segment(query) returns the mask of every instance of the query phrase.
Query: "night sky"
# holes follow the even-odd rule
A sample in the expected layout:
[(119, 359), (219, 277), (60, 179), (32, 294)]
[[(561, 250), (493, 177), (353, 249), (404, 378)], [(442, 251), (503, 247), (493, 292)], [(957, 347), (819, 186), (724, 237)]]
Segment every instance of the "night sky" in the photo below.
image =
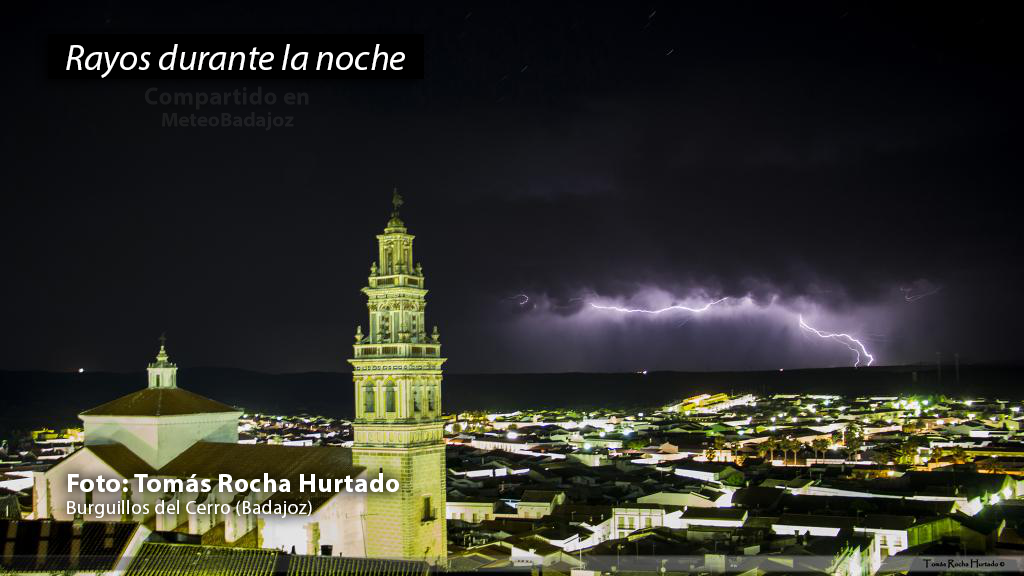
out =
[[(293, 8), (145, 6), (112, 1), (9, 15), (5, 39), (3, 260), (1, 369), (140, 370), (149, 361), (164, 330), (173, 359), (183, 366), (229, 366), (276, 372), (346, 369), (355, 325), (366, 324), (365, 282), (396, 184), (406, 199), (402, 211), (427, 276), (429, 325), (438, 324), (450, 372), (497, 372), (770, 369), (853, 365), (855, 352), (800, 328), (799, 317), (823, 331), (848, 333), (862, 341), (879, 365), (943, 361), (1020, 363), (1021, 306), (1020, 143), (1022, 88), (1020, 17), (997, 5), (923, 3), (894, 10), (884, 3), (620, 3), (617, 7), (575, 3), (369, 3)], [(334, 81), (47, 81), (43, 49), (48, 32), (261, 33), (424, 33), (427, 65), (424, 80)], [(309, 93), (306, 107), (211, 107), (203, 112), (293, 114), (295, 129), (270, 130), (161, 128), (161, 113), (190, 109), (146, 104), (143, 93), (152, 86), (164, 91), (254, 90)], [(591, 306), (658, 309), (675, 304), (697, 308), (728, 297), (703, 313), (627, 314)]]

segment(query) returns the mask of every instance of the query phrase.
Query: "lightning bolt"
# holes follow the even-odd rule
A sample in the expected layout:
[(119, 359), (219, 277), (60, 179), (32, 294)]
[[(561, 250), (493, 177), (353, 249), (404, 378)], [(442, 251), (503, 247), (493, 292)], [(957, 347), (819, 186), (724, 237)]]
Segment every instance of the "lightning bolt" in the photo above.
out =
[(914, 288), (906, 287), (902, 287), (899, 289), (903, 292), (905, 301), (910, 302), (914, 302), (921, 299), (935, 294), (941, 290), (941, 287), (931, 289), (925, 292), (914, 294)]
[(637, 313), (653, 315), (658, 315), (666, 312), (679, 311), (698, 313), (704, 312), (716, 305), (725, 301), (728, 297), (723, 298), (710, 302), (698, 308), (696, 308), (680, 305), (674, 305), (659, 309), (650, 310), (646, 309), (632, 309), (615, 306), (606, 306), (590, 303), (590, 306), (596, 309), (613, 311), (623, 313)]
[(868, 351), (861, 341), (846, 333), (834, 333), (824, 332), (813, 327), (807, 324), (802, 317), (802, 315), (798, 315), (799, 323), (800, 327), (805, 330), (814, 334), (820, 338), (834, 340), (839, 342), (855, 353), (856, 357), (854, 367), (858, 367), (861, 361), (862, 356), (867, 358), (866, 366), (870, 366), (874, 362), (874, 357)]
[(518, 305), (523, 306), (529, 303), (530, 299), (528, 295), (524, 294), (519, 294), (505, 298), (509, 300), (514, 299), (519, 299)]

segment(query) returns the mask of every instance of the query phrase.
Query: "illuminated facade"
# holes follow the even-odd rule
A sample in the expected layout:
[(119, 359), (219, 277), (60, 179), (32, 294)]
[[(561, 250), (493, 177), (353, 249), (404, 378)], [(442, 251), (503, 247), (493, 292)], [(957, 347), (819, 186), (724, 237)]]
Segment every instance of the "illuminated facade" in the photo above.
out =
[(445, 511), (445, 451), (441, 405), (442, 358), (437, 328), (428, 334), (424, 316), (426, 290), (421, 266), (413, 262), (413, 235), (409, 234), (398, 212), (402, 202), (396, 190), (393, 200), (394, 208), (383, 234), (378, 235), (378, 260), (371, 266), (368, 285), (361, 290), (368, 298), (369, 326), (365, 335), (360, 326), (356, 331), (353, 357), (355, 405), (353, 463), (373, 473), (381, 469), (386, 477), (398, 479), (401, 487), (398, 493), (369, 494), (365, 519), (366, 552), (369, 557), (424, 559), (435, 564), (444, 564), (447, 554)]

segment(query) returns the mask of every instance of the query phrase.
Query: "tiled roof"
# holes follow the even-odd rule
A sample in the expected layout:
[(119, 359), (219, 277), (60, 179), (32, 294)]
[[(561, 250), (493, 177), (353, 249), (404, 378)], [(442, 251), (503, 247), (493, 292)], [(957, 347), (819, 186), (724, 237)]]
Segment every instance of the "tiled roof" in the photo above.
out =
[(336, 556), (291, 556), (289, 560), (287, 576), (409, 576), (426, 575), (430, 568), (425, 562), (344, 557)]
[(139, 525), (135, 523), (109, 522), (83, 522), (77, 525), (70, 521), (32, 520), (0, 520), (0, 571), (58, 573), (70, 570), (93, 572), (108, 571), (114, 568)]
[(364, 469), (352, 464), (351, 449), (337, 446), (289, 446), (266, 444), (242, 444), (207, 442), (198, 442), (161, 468), (158, 474), (167, 476), (184, 477), (194, 474), (201, 478), (215, 478), (220, 474), (229, 474), (237, 479), (262, 478), (266, 473), (270, 478), (279, 480), (288, 479), (297, 484), (300, 474), (314, 474), (321, 478), (341, 478), (347, 475), (354, 475)]
[[(330, 480), (350, 476), (354, 478), (365, 468), (354, 465), (350, 448), (335, 446), (294, 446), (205, 442), (197, 442), (158, 470), (152, 468), (128, 448), (121, 444), (89, 445), (83, 449), (93, 453), (125, 478), (130, 478), (139, 473), (180, 478), (186, 478), (193, 474), (200, 478), (217, 479), (220, 474), (228, 474), (237, 479), (262, 479), (265, 475), (279, 482), (287, 479), (290, 484), (290, 491), (277, 491), (269, 501), (311, 501), (315, 510), (332, 498), (338, 492), (331, 489), (300, 492), (300, 475)], [(68, 458), (74, 458), (78, 452)]]
[(274, 574), (286, 574), (292, 576), (416, 576), (429, 574), (429, 567), (425, 562), (341, 557), (337, 556), (304, 556), (288, 555), (276, 550), (146, 542), (130, 565), (124, 576), (270, 576)]
[(232, 548), (196, 545), (146, 542), (127, 569), (125, 576), (208, 576), (224, 575), (269, 576), (274, 574), (279, 552), (275, 550)]
[(861, 527), (869, 528), (895, 530), (906, 530), (915, 524), (916, 518), (912, 516), (902, 515), (876, 514), (868, 514), (862, 519), (855, 523)]
[(84, 416), (163, 416), (231, 412), (240, 412), (240, 410), (181, 388), (145, 388), (80, 413)]
[(136, 473), (145, 474), (152, 474), (154, 469), (128, 448), (121, 444), (108, 444), (104, 445), (88, 445), (84, 448), (90, 451), (125, 478), (132, 478)]
[(525, 490), (521, 499), (521, 503), (552, 503), (559, 494), (559, 491), (539, 490)]

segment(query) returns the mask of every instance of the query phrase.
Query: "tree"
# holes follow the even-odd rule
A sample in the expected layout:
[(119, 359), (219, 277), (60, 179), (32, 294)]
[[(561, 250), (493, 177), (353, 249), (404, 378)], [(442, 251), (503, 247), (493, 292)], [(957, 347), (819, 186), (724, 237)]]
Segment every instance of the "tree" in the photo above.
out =
[(896, 462), (899, 458), (899, 448), (897, 444), (891, 443), (890, 443), (874, 447), (873, 451), (876, 455), (876, 459), (883, 464), (887, 464), (890, 462)]
[(802, 443), (794, 439), (788, 439), (784, 441), (784, 451), (787, 453), (792, 451), (793, 457), (793, 465), (796, 465), (797, 461), (798, 454), (803, 445)]
[(722, 459), (722, 452), (724, 449), (726, 444), (725, 439), (721, 436), (714, 436), (714, 448), (716, 452), (717, 459), (720, 460)]
[(848, 445), (849, 440), (852, 438), (858, 438), (863, 439), (863, 429), (855, 422), (851, 422), (843, 429), (843, 441)]
[(642, 439), (631, 439), (626, 442), (625, 445), (626, 448), (632, 450), (641, 450), (647, 447), (647, 442)]
[(819, 457), (819, 453), (823, 459), (823, 457), (827, 450), (830, 445), (828, 441), (822, 438), (815, 438), (811, 443), (811, 447), (814, 452), (816, 458)]
[(909, 437), (898, 445), (898, 452), (899, 462), (907, 464), (913, 464), (916, 458), (919, 449), (923, 443), (922, 439), (918, 437)]
[(770, 436), (767, 440), (762, 443), (769, 456), (769, 460), (774, 460), (774, 452), (778, 447), (778, 443), (776, 439)]
[(848, 450), (851, 455), (857, 455), (864, 442), (862, 429), (855, 423), (850, 423), (844, 430), (843, 437), (843, 441)]

